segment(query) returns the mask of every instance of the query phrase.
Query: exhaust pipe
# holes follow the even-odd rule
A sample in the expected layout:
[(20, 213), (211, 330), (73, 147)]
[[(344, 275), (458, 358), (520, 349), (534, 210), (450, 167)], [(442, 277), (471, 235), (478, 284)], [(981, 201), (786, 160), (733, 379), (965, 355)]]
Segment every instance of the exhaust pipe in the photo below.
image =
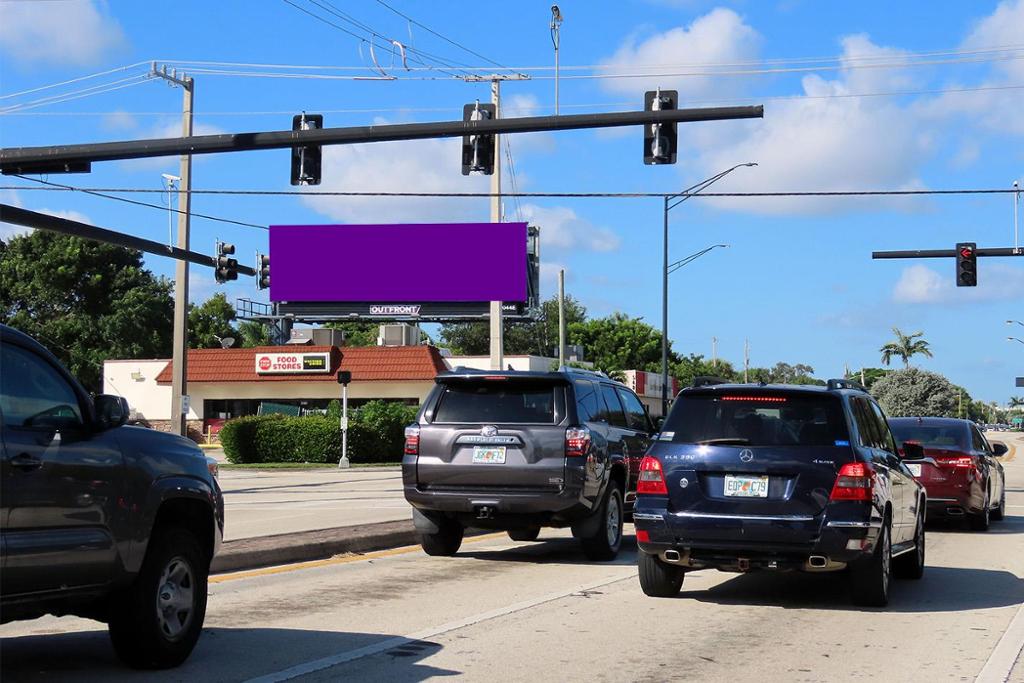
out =
[(812, 572), (827, 572), (836, 571), (846, 568), (847, 563), (834, 561), (825, 556), (814, 555), (809, 557), (806, 564), (802, 568), (803, 571)]
[(666, 550), (663, 554), (665, 560), (669, 562), (679, 562), (681, 558), (680, 553), (676, 550)]
[(958, 507), (946, 507), (946, 513), (951, 516), (962, 516), (966, 513), (962, 508)]
[(825, 568), (828, 564), (828, 558), (821, 556), (810, 556), (808, 560), (809, 566), (813, 568)]

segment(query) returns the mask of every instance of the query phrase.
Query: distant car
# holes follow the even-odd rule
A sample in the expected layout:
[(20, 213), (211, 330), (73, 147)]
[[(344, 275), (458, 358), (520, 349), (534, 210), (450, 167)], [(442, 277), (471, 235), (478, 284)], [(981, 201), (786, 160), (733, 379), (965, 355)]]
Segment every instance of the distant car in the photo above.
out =
[(405, 498), (413, 505), (413, 519), (425, 552), (432, 555), (454, 555), (459, 549), (466, 526), (507, 531), (513, 540), (535, 541), (541, 527), (570, 527), (589, 559), (612, 560), (620, 549), (625, 513), (632, 508), (640, 459), (648, 448), (653, 427), (639, 398), (630, 389), (600, 373), (567, 368), (557, 372), (502, 372), (459, 369), (438, 375), (436, 385), (423, 404), (415, 423), (406, 430), (403, 476)]
[(223, 535), (224, 513), (222, 493), (207, 461), (194, 442), (179, 436), (127, 425), (128, 405), (122, 397), (101, 395), (91, 398), (51, 353), (27, 335), (0, 324), (0, 504), (0, 545), (4, 549), (0, 577), (0, 620), (5, 622), (42, 616), (71, 614), (106, 622), (117, 656), (139, 668), (163, 668), (178, 665), (188, 657), (201, 634), (207, 602), (207, 574)]
[(925, 492), (901, 461), (881, 408), (865, 390), (846, 380), (830, 380), (827, 387), (781, 385), (717, 384), (684, 389), (676, 399), (656, 441), (642, 461), (634, 516), (639, 550), (639, 581), (647, 596), (668, 597), (678, 594), (687, 571), (709, 568), (732, 572), (763, 570), (838, 571), (849, 567), (853, 598), (858, 604), (884, 606), (889, 600), (890, 575), (915, 579), (923, 576), (925, 556)]
[(928, 489), (928, 517), (944, 517), (967, 518), (972, 528), (981, 531), (988, 530), (990, 520), (1002, 520), (1005, 514), (1005, 482), (1003, 468), (998, 458), (1007, 452), (1007, 446), (1000, 442), (989, 442), (976, 424), (968, 420), (929, 417), (890, 418), (890, 426), (898, 441), (918, 445), (924, 449), (919, 459), (907, 457), (905, 461), (915, 477)]

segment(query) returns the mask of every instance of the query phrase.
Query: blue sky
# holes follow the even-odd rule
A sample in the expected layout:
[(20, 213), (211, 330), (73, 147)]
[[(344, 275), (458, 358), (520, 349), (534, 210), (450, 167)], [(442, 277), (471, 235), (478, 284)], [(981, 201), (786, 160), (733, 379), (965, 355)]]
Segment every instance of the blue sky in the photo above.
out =
[[(682, 125), (677, 166), (643, 166), (639, 130), (585, 131), (511, 137), (518, 187), (524, 191), (674, 191), (742, 161), (757, 161), (714, 186), (721, 191), (1006, 188), (1024, 173), (1024, 32), (1024, 0), (1000, 2), (813, 3), (798, 0), (718, 2), (695, 0), (599, 3), (563, 1), (561, 106), (563, 113), (638, 109), (646, 88), (678, 88), (684, 106), (765, 104), (764, 120)], [(1012, 195), (903, 199), (692, 199), (672, 212), (671, 255), (673, 261), (715, 243), (728, 243), (671, 276), (670, 331), (676, 350), (711, 355), (711, 337), (719, 338), (719, 356), (741, 363), (744, 338), (749, 338), (752, 365), (807, 362), (823, 377), (879, 363), (878, 348), (892, 337), (891, 327), (924, 332), (936, 357), (914, 361), (967, 387), (976, 398), (1003, 402), (1014, 393), (1013, 375), (1024, 375), (1024, 346), (1005, 339), (1024, 331), (1003, 321), (1024, 317), (1024, 259), (982, 259), (977, 289), (955, 288), (952, 260), (871, 261), (871, 250), (952, 248), (959, 240), (992, 247), (1012, 245)], [(440, 72), (404, 72), (398, 56), (375, 50), (381, 68), (399, 80), (274, 79), (203, 73), (195, 61), (360, 67), (344, 74), (374, 74), (367, 44), (281, 1), (158, 4), (56, 0), (45, 2), (0, 2), (0, 96), (143, 61), (158, 60), (195, 72), (197, 133), (286, 129), (294, 112), (324, 112), (327, 125), (459, 119), (463, 103), (490, 97), (488, 85), (459, 82)], [(567, 289), (598, 316), (621, 311), (660, 325), (661, 204), (659, 200), (524, 199), (505, 203), (509, 220), (522, 216), (541, 226), (545, 295), (553, 292), (554, 272), (567, 268)], [(552, 113), (554, 95), (548, 2), (488, 3), (387, 1), (394, 8), (498, 64), (530, 70), (533, 80), (504, 85), (505, 116)], [(0, 119), (0, 144), (6, 147), (136, 138), (176, 134), (182, 93), (156, 80), (86, 97), (7, 112)], [(418, 200), (216, 196), (196, 196), (192, 210), (262, 225), (283, 223), (487, 220), (486, 199)], [(454, 140), (331, 148), (325, 152), (323, 190), (484, 191), (487, 178), (462, 176)], [(5, 201), (73, 216), (156, 240), (168, 239), (165, 213), (86, 196), (21, 190), (0, 190)], [(331, 6), (373, 30), (446, 60), (483, 68), (485, 62), (402, 18), (375, 0), (292, 2), (362, 35), (365, 31), (323, 8)], [(274, 151), (196, 159), (194, 188), (288, 190), (288, 152)], [(59, 176), (50, 180), (93, 187), (161, 188), (161, 172), (177, 173), (177, 159), (98, 163), (89, 176)], [(193, 248), (210, 253), (216, 238), (235, 242), (242, 260), (267, 244), (264, 230), (194, 220)], [(109, 76), (0, 100), (2, 108), (142, 74), (136, 67)], [(193, 269), (193, 298), (201, 300), (218, 290), (209, 271)], [(229, 297), (257, 295), (249, 278), (225, 288)], [(173, 264), (151, 256), (149, 267), (170, 277)], [(7, 187), (32, 184), (5, 177)]]

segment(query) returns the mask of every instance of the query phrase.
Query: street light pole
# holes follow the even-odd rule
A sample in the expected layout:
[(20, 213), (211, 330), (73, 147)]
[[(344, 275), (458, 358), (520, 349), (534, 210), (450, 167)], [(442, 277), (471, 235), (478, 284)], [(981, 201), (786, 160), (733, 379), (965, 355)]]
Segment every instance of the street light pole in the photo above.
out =
[[(663, 250), (662, 291), (663, 298), (662, 317), (662, 416), (667, 415), (669, 402), (668, 391), (669, 374), (668, 369), (668, 278), (670, 265), (668, 260), (669, 240), (668, 232), (669, 222), (669, 212), (683, 202), (702, 191), (739, 168), (758, 166), (754, 161), (736, 165), (678, 193), (664, 196), (663, 213)], [(686, 264), (681, 262), (678, 267)], [(696, 254), (694, 258), (703, 254)]]
[(1014, 337), (1007, 337), (1007, 340), (1012, 341), (1016, 341), (1022, 344), (1024, 344), (1024, 340)]

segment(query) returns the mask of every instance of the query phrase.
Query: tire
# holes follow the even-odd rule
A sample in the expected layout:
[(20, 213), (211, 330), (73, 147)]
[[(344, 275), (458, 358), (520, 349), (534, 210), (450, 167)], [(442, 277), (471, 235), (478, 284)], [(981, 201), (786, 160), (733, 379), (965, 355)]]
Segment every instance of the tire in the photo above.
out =
[(660, 560), (657, 556), (640, 551), (638, 559), (638, 575), (641, 588), (646, 596), (666, 598), (675, 596), (679, 593), (686, 573), (683, 568), (670, 565)]
[(893, 573), (898, 578), (916, 580), (921, 579), (924, 573), (925, 561), (926, 538), (924, 524), (919, 515), (915, 532), (915, 550), (904, 554), (893, 559)]
[(968, 522), (970, 527), (973, 531), (988, 532), (990, 525), (990, 501), (987, 494), (981, 513), (973, 514), (968, 515)]
[(875, 545), (874, 551), (871, 556), (855, 562), (851, 568), (852, 594), (853, 602), (860, 606), (883, 607), (888, 604), (892, 562), (891, 551), (891, 534), (888, 522), (882, 526), (879, 538)]
[(584, 553), (588, 559), (599, 561), (611, 560), (616, 557), (621, 546), (624, 521), (622, 494), (617, 483), (610, 483), (599, 513), (601, 522), (593, 534), (580, 539)]
[(459, 523), (450, 519), (439, 519), (435, 520), (440, 530), (436, 533), (420, 532), (420, 544), (425, 553), (432, 556), (453, 556), (459, 551), (464, 535), (464, 527)]
[(509, 530), (508, 534), (512, 541), (518, 541), (529, 542), (536, 541), (540, 532), (540, 527), (533, 527), (535, 528)]
[(1005, 509), (1006, 505), (1005, 498), (1005, 484), (1004, 482), (1003, 490), (1001, 494), (999, 506), (991, 512), (991, 519), (995, 521), (1002, 521), (1005, 517)]
[(182, 528), (172, 527), (154, 532), (140, 572), (133, 583), (118, 600), (111, 613), (109, 633), (115, 652), (122, 661), (135, 668), (156, 669), (175, 667), (187, 659), (199, 638), (204, 623), (207, 601), (207, 583), (210, 561), (195, 534)]

